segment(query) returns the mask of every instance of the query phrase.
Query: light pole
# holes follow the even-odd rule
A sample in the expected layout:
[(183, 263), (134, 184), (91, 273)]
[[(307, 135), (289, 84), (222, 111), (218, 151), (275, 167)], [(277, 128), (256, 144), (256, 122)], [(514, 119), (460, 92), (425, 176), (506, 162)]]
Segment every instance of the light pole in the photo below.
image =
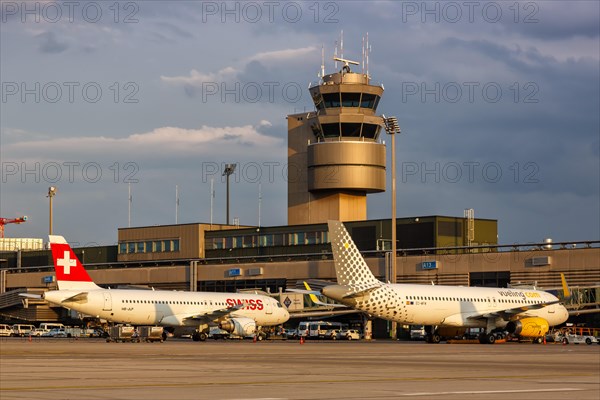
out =
[(230, 212), (229, 214), (230, 208), (230, 198), (229, 183), (229, 179), (230, 175), (234, 173), (237, 164), (233, 163), (235, 164), (226, 164), (225, 169), (222, 175), (222, 176), (226, 176), (226, 223), (228, 226), (230, 222), (229, 218)]
[[(390, 282), (393, 284), (397, 282), (396, 278), (397, 274), (396, 265), (397, 241), (396, 236), (396, 163), (395, 154), (396, 150), (395, 145), (395, 135), (400, 133), (400, 128), (396, 117), (391, 117), (387, 118), (383, 114), (383, 119), (386, 131), (391, 137), (391, 164), (392, 174), (391, 178), (392, 214), (391, 218), (392, 240), (392, 248)], [(395, 339), (397, 332), (397, 323), (393, 321), (391, 325), (391, 337)]]
[(52, 186), (50, 187), (49, 187), (47, 196), (49, 199), (49, 235), (53, 235), (53, 198), (56, 194), (57, 192), (57, 188), (53, 186)]

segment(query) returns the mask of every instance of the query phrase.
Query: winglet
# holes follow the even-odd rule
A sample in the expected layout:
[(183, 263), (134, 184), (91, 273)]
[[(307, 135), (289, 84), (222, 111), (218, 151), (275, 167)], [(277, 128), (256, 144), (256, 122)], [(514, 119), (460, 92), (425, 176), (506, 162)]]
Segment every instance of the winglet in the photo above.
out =
[(560, 273), (561, 277), (562, 286), (563, 290), (564, 298), (567, 299), (571, 297), (570, 291), (568, 287), (564, 273)]
[[(315, 294), (310, 293), (309, 296), (311, 300), (314, 304), (318, 304), (321, 303), (318, 299)], [(312, 291), (312, 290), (309, 285), (306, 281), (303, 281), (303, 283), (305, 287), (308, 291)]]

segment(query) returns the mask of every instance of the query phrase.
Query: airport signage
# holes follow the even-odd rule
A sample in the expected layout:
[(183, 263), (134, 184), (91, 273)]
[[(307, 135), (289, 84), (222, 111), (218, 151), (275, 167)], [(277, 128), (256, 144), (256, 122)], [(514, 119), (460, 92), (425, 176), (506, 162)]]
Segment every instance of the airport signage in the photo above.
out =
[(45, 284), (49, 284), (54, 282), (55, 281), (55, 277), (52, 275), (50, 276), (44, 276), (43, 279), (43, 283)]
[(230, 277), (234, 277), (241, 276), (241, 269), (239, 268), (233, 268), (228, 270), (228, 276)]
[(438, 264), (437, 261), (425, 261), (421, 263), (421, 268), (424, 270), (431, 270), (436, 269), (438, 268)]

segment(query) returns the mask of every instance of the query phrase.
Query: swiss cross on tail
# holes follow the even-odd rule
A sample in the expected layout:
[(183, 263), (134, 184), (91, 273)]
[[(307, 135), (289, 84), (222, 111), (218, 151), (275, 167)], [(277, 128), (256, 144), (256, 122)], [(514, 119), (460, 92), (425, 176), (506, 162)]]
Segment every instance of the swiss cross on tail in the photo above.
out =
[(57, 281), (88, 282), (93, 282), (89, 276), (65, 239), (61, 236), (50, 235), (50, 239), (51, 249), (53, 258)]

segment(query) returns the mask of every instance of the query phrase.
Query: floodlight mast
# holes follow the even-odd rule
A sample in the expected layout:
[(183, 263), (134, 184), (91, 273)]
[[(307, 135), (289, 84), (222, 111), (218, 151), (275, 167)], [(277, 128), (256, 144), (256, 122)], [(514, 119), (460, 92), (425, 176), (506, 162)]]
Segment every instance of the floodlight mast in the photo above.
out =
[(55, 196), (57, 192), (57, 188), (53, 186), (52, 186), (48, 188), (47, 198), (48, 196), (49, 200), (49, 234), (52, 235), (53, 233), (53, 199)]
[(226, 164), (222, 176), (226, 176), (226, 224), (229, 225), (230, 223), (230, 200), (229, 179), (230, 175), (234, 173), (237, 164), (233, 163), (234, 164)]
[[(401, 132), (396, 116), (387, 118), (384, 114), (382, 116), (386, 132), (391, 136), (391, 168), (392, 172), (391, 181), (391, 186), (392, 204), (391, 211), (392, 249), (391, 260), (390, 283), (397, 283), (396, 254), (397, 252), (396, 225), (396, 162), (395, 135)], [(397, 334), (397, 324), (392, 321), (391, 328), (391, 337), (395, 339)]]

